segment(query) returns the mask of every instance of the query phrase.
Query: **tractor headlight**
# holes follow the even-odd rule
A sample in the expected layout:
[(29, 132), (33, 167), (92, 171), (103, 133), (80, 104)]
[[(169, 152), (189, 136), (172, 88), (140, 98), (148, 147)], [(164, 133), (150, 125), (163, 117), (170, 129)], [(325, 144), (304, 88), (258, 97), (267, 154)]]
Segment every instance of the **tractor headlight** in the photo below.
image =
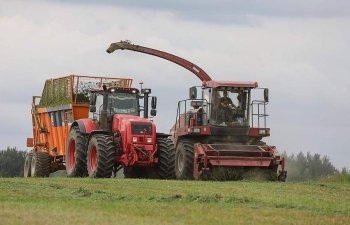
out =
[(193, 133), (200, 133), (200, 128), (194, 128), (193, 131)]
[(260, 129), (259, 131), (259, 135), (265, 135), (266, 134), (266, 130), (264, 129)]
[(132, 142), (137, 142), (137, 137), (133, 137), (132, 140)]
[(147, 143), (152, 143), (152, 138), (147, 138)]

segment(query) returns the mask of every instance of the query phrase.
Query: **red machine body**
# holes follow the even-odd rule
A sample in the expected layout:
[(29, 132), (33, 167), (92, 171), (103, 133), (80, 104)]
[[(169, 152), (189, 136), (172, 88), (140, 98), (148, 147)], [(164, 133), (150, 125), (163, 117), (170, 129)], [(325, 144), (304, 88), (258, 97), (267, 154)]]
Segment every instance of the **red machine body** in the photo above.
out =
[[(156, 127), (151, 121), (135, 116), (118, 115), (114, 115), (112, 129), (114, 134), (118, 134), (120, 131), (120, 139), (115, 139), (117, 145), (119, 144), (118, 141), (121, 140), (120, 153), (118, 153), (116, 158), (117, 162), (124, 166), (151, 166), (157, 163), (158, 160), (155, 155), (157, 149), (156, 140)], [(135, 126), (142, 127), (137, 129)]]
[[(287, 172), (284, 166), (284, 159), (278, 153), (277, 149), (273, 146), (266, 145), (262, 138), (270, 135), (270, 128), (266, 128), (266, 106), (268, 102), (268, 89), (263, 89), (264, 95), (264, 100), (252, 100), (251, 91), (259, 90), (257, 82), (223, 81), (213, 81), (205, 71), (193, 63), (172, 54), (154, 49), (132, 44), (128, 42), (122, 42), (112, 43), (107, 50), (108, 54), (118, 50), (129, 50), (144, 53), (165, 59), (177, 64), (188, 70), (198, 77), (202, 82), (201, 86), (190, 88), (190, 94), (189, 99), (183, 100), (178, 103), (177, 115), (175, 124), (171, 130), (171, 137), (176, 148), (175, 167), (175, 174), (178, 179), (198, 179), (205, 176), (211, 170), (220, 167), (242, 168), (247, 170), (255, 168), (272, 171), (278, 180), (285, 181)], [(201, 96), (197, 99), (197, 89), (201, 92)]]

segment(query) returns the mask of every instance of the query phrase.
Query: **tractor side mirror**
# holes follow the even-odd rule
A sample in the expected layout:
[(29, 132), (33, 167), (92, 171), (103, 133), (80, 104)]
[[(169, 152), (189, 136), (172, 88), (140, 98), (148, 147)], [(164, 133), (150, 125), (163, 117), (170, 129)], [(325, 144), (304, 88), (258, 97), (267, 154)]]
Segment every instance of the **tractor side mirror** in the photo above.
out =
[(91, 93), (90, 96), (90, 105), (96, 105), (96, 100), (97, 96), (96, 93)]
[(151, 103), (151, 107), (152, 109), (156, 109), (157, 103), (157, 97), (156, 96), (152, 96)]
[(153, 115), (153, 117), (156, 116), (157, 112), (157, 110), (155, 109), (151, 109), (150, 113), (152, 117)]
[(96, 111), (96, 105), (90, 105), (90, 109), (89, 107), (90, 112), (95, 113)]
[(197, 99), (197, 88), (195, 87), (190, 87), (189, 92), (189, 98), (192, 100)]
[(265, 88), (267, 89), (264, 89), (264, 100), (265, 102), (269, 102), (269, 89)]

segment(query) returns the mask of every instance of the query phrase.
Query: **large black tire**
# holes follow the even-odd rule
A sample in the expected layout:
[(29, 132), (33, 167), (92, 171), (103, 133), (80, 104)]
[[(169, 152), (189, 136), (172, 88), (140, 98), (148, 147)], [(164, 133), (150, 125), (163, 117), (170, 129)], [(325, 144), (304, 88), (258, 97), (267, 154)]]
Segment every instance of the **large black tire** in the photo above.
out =
[(34, 177), (47, 177), (50, 175), (51, 165), (51, 156), (46, 152), (37, 152), (33, 154), (31, 161), (31, 176)]
[(194, 179), (193, 175), (194, 157), (194, 143), (192, 140), (184, 139), (180, 140), (178, 144), (176, 149), (175, 162), (175, 171), (176, 179), (183, 180), (190, 180)]
[(108, 135), (100, 134), (92, 136), (89, 142), (87, 156), (87, 168), (89, 177), (94, 178), (111, 178), (115, 161), (115, 147), (112, 136)]
[(24, 177), (31, 177), (31, 163), (33, 154), (34, 153), (30, 152), (26, 154), (26, 157), (24, 163)]
[(175, 150), (173, 142), (170, 139), (166, 138), (158, 138), (157, 141), (158, 148), (157, 152), (158, 160), (158, 165), (156, 166), (156, 170), (158, 175), (160, 179), (175, 179)]
[(87, 138), (80, 132), (79, 128), (75, 126), (71, 128), (70, 134), (69, 134), (66, 146), (66, 156), (65, 154), (66, 162), (66, 168), (67, 176), (70, 177), (84, 177), (87, 175), (86, 152)]

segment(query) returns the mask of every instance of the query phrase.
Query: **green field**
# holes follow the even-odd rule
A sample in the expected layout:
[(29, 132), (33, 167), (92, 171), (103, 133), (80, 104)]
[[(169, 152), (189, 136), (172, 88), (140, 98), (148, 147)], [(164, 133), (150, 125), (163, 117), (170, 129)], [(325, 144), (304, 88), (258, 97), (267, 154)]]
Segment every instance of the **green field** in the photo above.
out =
[(68, 224), (163, 224), (270, 224), (350, 224), (350, 182), (323, 181), (307, 183), (251, 182), (247, 181), (231, 182), (142, 180), (118, 179), (93, 179), (83, 178), (79, 179), (57, 178), (0, 178), (0, 225), (23, 224)]

